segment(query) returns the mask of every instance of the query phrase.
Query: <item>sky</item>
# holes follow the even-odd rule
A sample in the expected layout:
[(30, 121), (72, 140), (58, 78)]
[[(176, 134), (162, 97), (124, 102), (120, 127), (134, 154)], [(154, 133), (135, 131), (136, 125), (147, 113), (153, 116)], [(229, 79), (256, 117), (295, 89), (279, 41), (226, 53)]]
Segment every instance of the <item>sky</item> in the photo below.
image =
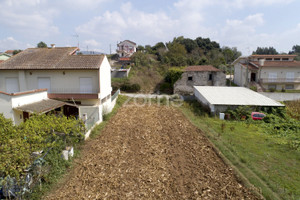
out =
[(217, 42), (222, 46), (236, 47), (245, 55), (249, 55), (258, 47), (274, 47), (279, 52), (289, 52), (295, 44), (300, 45), (300, 17), (299, 12), (300, 0), (0, 0), (0, 52), (10, 49), (24, 49), (36, 46), (41, 40), (48, 44), (55, 44), (60, 47), (69, 46), (79, 46), (82, 51), (99, 51), (105, 53), (115, 52), (117, 43), (127, 39), (135, 42), (139, 45), (154, 45), (159, 42), (167, 42), (172, 41), (174, 37), (182, 36), (193, 39), (198, 37), (209, 38)]

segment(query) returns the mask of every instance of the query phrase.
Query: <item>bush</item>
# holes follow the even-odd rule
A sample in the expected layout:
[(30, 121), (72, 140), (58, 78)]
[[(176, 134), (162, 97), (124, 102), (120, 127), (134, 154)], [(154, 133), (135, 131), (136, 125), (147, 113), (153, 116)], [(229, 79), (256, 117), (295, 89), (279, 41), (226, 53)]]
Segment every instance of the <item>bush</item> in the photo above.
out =
[(275, 92), (276, 89), (274, 88), (270, 88), (269, 91), (271, 92)]
[(134, 92), (139, 92), (141, 88), (142, 87), (138, 84), (135, 84), (125, 83), (121, 85), (121, 90), (127, 92), (132, 92), (136, 93)]
[(251, 86), (250, 89), (256, 92), (257, 92), (257, 87), (255, 86)]

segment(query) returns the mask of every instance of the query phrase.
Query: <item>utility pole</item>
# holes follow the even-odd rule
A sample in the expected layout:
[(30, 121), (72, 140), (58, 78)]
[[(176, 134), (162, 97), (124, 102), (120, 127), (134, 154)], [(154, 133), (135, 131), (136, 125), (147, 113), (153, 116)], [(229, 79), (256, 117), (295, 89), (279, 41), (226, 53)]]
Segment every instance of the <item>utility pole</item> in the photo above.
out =
[(111, 43), (110, 45), (110, 56), (111, 54)]

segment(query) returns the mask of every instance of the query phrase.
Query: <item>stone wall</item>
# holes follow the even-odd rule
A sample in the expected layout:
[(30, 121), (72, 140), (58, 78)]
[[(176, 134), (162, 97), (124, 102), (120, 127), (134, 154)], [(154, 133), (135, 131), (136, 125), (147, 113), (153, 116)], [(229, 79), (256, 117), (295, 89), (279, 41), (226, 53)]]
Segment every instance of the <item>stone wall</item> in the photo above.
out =
[[(226, 84), (226, 75), (222, 72), (184, 72), (182, 75), (181, 79), (178, 80), (174, 85), (174, 94), (189, 95), (193, 95), (194, 89), (193, 91), (193, 86), (225, 86)], [(212, 75), (211, 80), (209, 80), (210, 76), (210, 74)], [(192, 80), (189, 80), (189, 77), (192, 77)]]

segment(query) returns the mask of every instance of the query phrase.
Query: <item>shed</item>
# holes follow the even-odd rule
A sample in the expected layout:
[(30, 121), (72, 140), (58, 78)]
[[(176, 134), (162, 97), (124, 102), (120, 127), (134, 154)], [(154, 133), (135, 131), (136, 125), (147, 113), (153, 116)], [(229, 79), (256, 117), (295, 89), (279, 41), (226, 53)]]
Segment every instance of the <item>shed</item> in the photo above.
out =
[(239, 106), (243, 106), (266, 107), (283, 107), (284, 105), (276, 101), (258, 93), (251, 90), (247, 88), (241, 87), (226, 87), (204, 86), (194, 86), (194, 94), (196, 98), (201, 104), (206, 105), (210, 108), (211, 113), (215, 114), (223, 112), (229, 108), (233, 109)]

